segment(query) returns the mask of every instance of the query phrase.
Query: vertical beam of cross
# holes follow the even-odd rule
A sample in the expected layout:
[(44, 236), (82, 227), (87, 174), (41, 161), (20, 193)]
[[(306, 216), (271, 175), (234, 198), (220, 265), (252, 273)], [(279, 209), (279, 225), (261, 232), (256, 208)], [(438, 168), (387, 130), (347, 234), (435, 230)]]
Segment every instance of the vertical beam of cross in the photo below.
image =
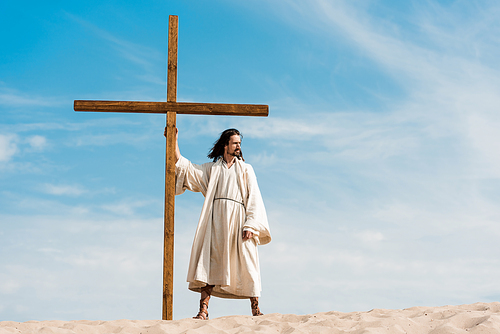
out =
[[(162, 320), (173, 320), (173, 279), (174, 257), (174, 217), (175, 195), (175, 154), (176, 132), (176, 112), (169, 110), (166, 114), (166, 157), (165, 180), (165, 201), (164, 224), (164, 253), (163, 276), (163, 297)], [(178, 16), (169, 15), (168, 49), (167, 72), (167, 102), (176, 102), (177, 88), (177, 56), (178, 34)]]

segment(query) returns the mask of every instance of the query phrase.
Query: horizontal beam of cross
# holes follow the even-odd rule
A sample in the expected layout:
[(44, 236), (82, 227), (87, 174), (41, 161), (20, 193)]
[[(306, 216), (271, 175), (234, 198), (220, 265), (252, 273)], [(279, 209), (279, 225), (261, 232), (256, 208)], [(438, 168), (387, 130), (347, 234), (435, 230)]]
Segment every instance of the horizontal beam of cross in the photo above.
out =
[(106, 112), (139, 113), (159, 113), (164, 114), (168, 112), (174, 112), (178, 114), (213, 115), (246, 116), (268, 116), (270, 108), (266, 105), (242, 104), (226, 104), (204, 103), (170, 102), (155, 102), (133, 101), (107, 101), (85, 100), (74, 100), (74, 111)]

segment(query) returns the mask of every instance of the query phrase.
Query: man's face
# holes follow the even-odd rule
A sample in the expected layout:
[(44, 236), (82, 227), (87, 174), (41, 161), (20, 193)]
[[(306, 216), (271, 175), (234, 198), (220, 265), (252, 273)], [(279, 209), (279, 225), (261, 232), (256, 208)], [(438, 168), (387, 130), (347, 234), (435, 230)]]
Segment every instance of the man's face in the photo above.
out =
[(239, 157), (241, 154), (241, 141), (240, 136), (236, 135), (232, 135), (234, 136), (231, 136), (228, 143), (225, 147), (224, 149), (226, 154), (233, 156)]

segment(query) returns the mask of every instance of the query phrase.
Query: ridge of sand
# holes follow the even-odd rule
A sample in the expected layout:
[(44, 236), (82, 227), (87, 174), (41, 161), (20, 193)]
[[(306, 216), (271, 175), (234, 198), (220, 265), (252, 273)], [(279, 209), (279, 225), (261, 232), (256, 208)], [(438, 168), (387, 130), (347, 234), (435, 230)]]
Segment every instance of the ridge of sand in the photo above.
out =
[(120, 333), (126, 334), (197, 333), (304, 333), (328, 333), (371, 334), (380, 333), (389, 334), (398, 333), (419, 334), (496, 333), (500, 333), (500, 302), (478, 303), (467, 305), (432, 307), (416, 307), (400, 310), (376, 309), (366, 312), (354, 312), (346, 313), (333, 311), (306, 315), (280, 314), (281, 313), (268, 314), (260, 317), (242, 316), (226, 316), (206, 321), (189, 319), (169, 321), (156, 320), (72, 321), (28, 321), (23, 323), (8, 321), (0, 321), (0, 334), (9, 333), (26, 333), (63, 334), (76, 333), (97, 334)]

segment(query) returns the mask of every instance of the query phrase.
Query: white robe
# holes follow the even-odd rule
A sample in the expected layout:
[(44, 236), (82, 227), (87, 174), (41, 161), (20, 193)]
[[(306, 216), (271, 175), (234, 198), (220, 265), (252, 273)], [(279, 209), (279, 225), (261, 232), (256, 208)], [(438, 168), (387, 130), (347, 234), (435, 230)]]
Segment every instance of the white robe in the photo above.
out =
[[(201, 165), (193, 164), (182, 156), (176, 164), (176, 195), (182, 194), (186, 189), (204, 194), (205, 199), (193, 243), (187, 278), (190, 290), (199, 292), (206, 284), (215, 285), (212, 295), (224, 298), (244, 298), (260, 296), (261, 286), (257, 246), (269, 243), (271, 239), (266, 213), (253, 168), (248, 164), (238, 159), (229, 169), (223, 159)], [(242, 234), (246, 229), (254, 233), (253, 238), (243, 242)]]

